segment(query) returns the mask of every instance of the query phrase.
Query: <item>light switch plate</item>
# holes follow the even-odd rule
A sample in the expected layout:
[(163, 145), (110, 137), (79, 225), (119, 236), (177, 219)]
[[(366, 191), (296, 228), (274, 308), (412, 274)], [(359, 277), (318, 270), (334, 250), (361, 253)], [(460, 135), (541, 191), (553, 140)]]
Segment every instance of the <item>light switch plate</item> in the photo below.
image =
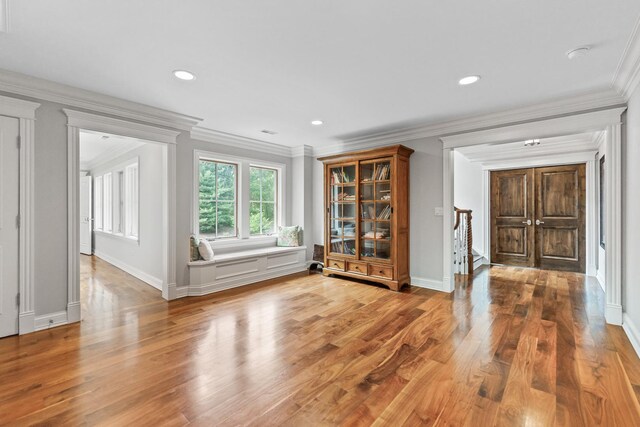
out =
[(434, 215), (437, 216), (444, 216), (443, 207), (435, 207), (434, 210)]

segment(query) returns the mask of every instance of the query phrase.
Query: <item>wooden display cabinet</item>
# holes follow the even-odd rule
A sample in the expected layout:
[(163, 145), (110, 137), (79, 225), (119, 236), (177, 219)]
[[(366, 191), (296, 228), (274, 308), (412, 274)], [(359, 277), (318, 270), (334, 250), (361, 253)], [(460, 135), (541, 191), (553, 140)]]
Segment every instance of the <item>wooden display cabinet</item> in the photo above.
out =
[(414, 150), (400, 145), (395, 145), (376, 149), (353, 152), (319, 158), (324, 163), (325, 195), (325, 275), (338, 275), (368, 280), (383, 284), (396, 291), (406, 284), (410, 284), (409, 258), (409, 158)]

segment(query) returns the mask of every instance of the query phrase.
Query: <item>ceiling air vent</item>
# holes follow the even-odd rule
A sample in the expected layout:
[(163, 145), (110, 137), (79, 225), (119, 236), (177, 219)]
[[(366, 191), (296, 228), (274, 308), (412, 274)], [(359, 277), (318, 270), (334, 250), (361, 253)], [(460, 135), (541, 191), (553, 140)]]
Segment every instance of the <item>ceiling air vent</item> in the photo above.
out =
[(260, 131), (262, 132), (262, 133), (270, 135), (275, 135), (278, 133), (276, 132), (271, 130), (265, 129), (264, 129)]

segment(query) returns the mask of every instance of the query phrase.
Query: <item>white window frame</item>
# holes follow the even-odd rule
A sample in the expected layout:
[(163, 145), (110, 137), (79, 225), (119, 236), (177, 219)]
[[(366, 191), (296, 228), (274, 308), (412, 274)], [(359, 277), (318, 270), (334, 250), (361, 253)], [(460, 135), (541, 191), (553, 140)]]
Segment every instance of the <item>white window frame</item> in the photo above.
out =
[[(103, 172), (95, 175), (95, 181), (102, 180), (102, 218), (103, 224), (102, 229), (96, 226), (94, 231), (101, 235), (122, 239), (140, 245), (139, 231), (140, 227), (140, 171), (139, 158), (137, 156), (115, 166), (106, 168)], [(130, 178), (128, 174), (135, 170), (137, 174), (136, 190), (137, 202), (135, 207), (130, 204), (134, 201), (130, 198)], [(111, 226), (109, 229), (106, 222), (107, 214), (111, 217)], [(135, 231), (131, 225), (135, 222)], [(107, 187), (110, 181), (110, 192)], [(122, 184), (119, 179), (123, 180)]]
[(102, 175), (103, 181), (103, 226), (102, 231), (109, 233), (113, 233), (113, 176), (112, 172), (108, 172)]
[(139, 164), (137, 160), (125, 167), (124, 173), (125, 181), (125, 195), (124, 214), (125, 224), (124, 231), (125, 237), (139, 240), (140, 218), (140, 183)]
[[(278, 210), (279, 206), (278, 200), (281, 189), (279, 188), (280, 176), (280, 171), (275, 168), (263, 166), (259, 166), (255, 164), (250, 164), (249, 171), (251, 168), (265, 170), (270, 170), (275, 172), (275, 177), (276, 181), (275, 190), (274, 201), (272, 202), (262, 200), (262, 181), (260, 184), (260, 200), (251, 200), (250, 195), (250, 189), (249, 192), (249, 212), (251, 203), (259, 203), (261, 212), (263, 204), (268, 203), (274, 203), (274, 214), (275, 218), (274, 231), (272, 234), (264, 234), (262, 233), (250, 236), (252, 237), (269, 236), (277, 233), (277, 229), (280, 224), (280, 219)], [(262, 230), (262, 223), (261, 228)], [(262, 216), (261, 219), (262, 222)]]
[(94, 191), (93, 193), (94, 197), (94, 201), (95, 225), (95, 230), (103, 230), (103, 176), (96, 176), (94, 180)]
[(238, 231), (236, 237), (216, 239), (207, 238), (214, 248), (248, 246), (258, 243), (276, 241), (276, 234), (251, 236), (249, 226), (249, 203), (250, 193), (249, 189), (250, 167), (259, 167), (277, 170), (276, 201), (276, 230), (282, 225), (286, 206), (285, 192), (286, 186), (286, 164), (272, 162), (256, 159), (226, 155), (204, 150), (194, 150), (193, 161), (192, 208), (192, 233), (200, 238), (199, 229), (199, 160), (217, 161), (227, 163), (233, 163), (237, 165), (237, 191), (236, 196), (237, 222), (236, 226)]

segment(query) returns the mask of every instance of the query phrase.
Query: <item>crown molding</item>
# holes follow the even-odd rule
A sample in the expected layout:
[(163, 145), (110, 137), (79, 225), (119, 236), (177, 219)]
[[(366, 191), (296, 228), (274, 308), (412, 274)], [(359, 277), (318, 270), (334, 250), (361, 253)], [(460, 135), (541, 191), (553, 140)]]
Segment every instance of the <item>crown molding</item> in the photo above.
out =
[(586, 151), (558, 154), (549, 154), (541, 155), (529, 158), (492, 161), (483, 162), (482, 165), (483, 170), (496, 170), (513, 169), (561, 165), (584, 163), (594, 160), (597, 151), (591, 150), (584, 150)]
[(191, 131), (191, 138), (196, 140), (214, 143), (247, 150), (260, 152), (287, 157), (292, 157), (292, 151), (291, 147), (250, 138), (223, 132), (196, 126)]
[(443, 148), (456, 148), (477, 145), (519, 141), (534, 138), (543, 138), (602, 130), (607, 126), (621, 123), (621, 114), (626, 110), (626, 106), (622, 107), (612, 108), (552, 118), (543, 118), (533, 121), (486, 129), (448, 136), (444, 136), (440, 138), (443, 143)]
[(372, 134), (356, 138), (347, 139), (340, 143), (324, 147), (315, 148), (314, 155), (321, 156), (335, 154), (347, 151), (363, 149), (433, 137), (440, 137), (478, 130), (494, 128), (513, 124), (545, 119), (594, 110), (610, 108), (624, 105), (626, 101), (624, 97), (611, 88), (568, 98), (557, 99), (552, 101), (509, 110), (480, 115), (429, 125)]
[(203, 119), (165, 110), (70, 86), (22, 74), (0, 69), (0, 91), (42, 100), (59, 103), (64, 105), (88, 110), (175, 129), (189, 131)]
[(302, 146), (291, 147), (291, 157), (313, 157), (314, 153), (314, 148), (308, 145), (300, 145)]
[(68, 126), (94, 131), (121, 135), (123, 130), (127, 131), (126, 136), (141, 139), (146, 141), (176, 144), (177, 136), (181, 133), (176, 131), (157, 127), (94, 114), (85, 112), (66, 109), (62, 109), (68, 118)]
[(612, 85), (627, 101), (640, 83), (640, 17), (639, 17), (626, 46), (613, 77), (612, 81)]
[(35, 111), (41, 104), (33, 102), (0, 95), (0, 115), (15, 117), (26, 119), (35, 119)]

